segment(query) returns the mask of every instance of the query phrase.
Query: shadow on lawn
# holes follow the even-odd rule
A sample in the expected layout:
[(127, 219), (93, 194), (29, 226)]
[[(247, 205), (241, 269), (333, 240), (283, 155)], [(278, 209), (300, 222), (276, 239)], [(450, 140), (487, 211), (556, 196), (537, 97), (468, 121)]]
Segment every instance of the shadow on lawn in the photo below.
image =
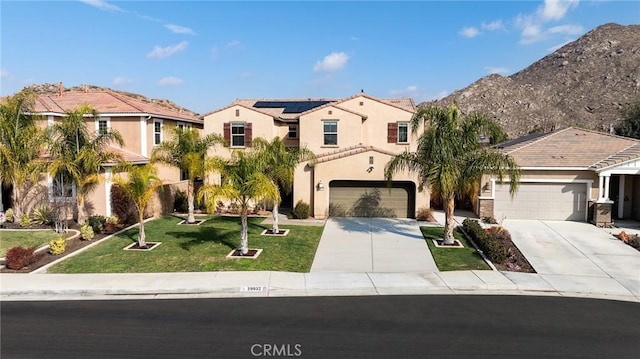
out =
[[(182, 249), (189, 251), (193, 247), (209, 242), (221, 244), (233, 249), (237, 249), (240, 241), (241, 222), (239, 217), (216, 217), (215, 220), (205, 222), (203, 225), (199, 226), (198, 231), (175, 231), (165, 232), (168, 235), (178, 239), (189, 238), (191, 239), (179, 244)], [(250, 235), (261, 232), (269, 227), (263, 225), (255, 220), (249, 219), (248, 226)], [(218, 228), (223, 221), (226, 228)], [(230, 224), (237, 224), (237, 227), (228, 225)]]

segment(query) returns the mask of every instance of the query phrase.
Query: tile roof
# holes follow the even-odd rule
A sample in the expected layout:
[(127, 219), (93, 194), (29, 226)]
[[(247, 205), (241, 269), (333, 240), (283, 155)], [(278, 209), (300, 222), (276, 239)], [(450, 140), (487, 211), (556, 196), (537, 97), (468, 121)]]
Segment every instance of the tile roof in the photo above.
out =
[(64, 114), (65, 112), (73, 110), (76, 106), (87, 104), (93, 106), (99, 113), (108, 114), (121, 114), (125, 115), (129, 114), (138, 115), (142, 114), (156, 116), (162, 118), (169, 118), (183, 121), (201, 123), (202, 121), (199, 116), (188, 112), (182, 112), (178, 110), (166, 107), (156, 103), (123, 95), (110, 91), (82, 92), (84, 91), (64, 91), (62, 95), (54, 94), (42, 94), (37, 97), (34, 111), (37, 113), (44, 113), (48, 112)]
[[(369, 99), (411, 112), (416, 112), (416, 107), (413, 99), (407, 98), (401, 98), (381, 99), (373, 97), (363, 93), (359, 93), (353, 96), (341, 99), (313, 98), (309, 98), (269, 99), (265, 98), (255, 99), (238, 99), (226, 106), (203, 115), (202, 117), (227, 109), (234, 106), (239, 105), (283, 121), (291, 121), (298, 120), (300, 116), (326, 107), (333, 106), (342, 110), (347, 111), (366, 118), (365, 115), (351, 111), (339, 106), (342, 103), (361, 96)], [(258, 102), (327, 102), (324, 104), (300, 113), (285, 113), (283, 107), (266, 108), (264, 107), (258, 108), (253, 106)]]
[[(110, 152), (120, 155), (123, 161), (127, 162), (140, 163), (145, 163), (149, 162), (150, 158), (135, 153), (111, 144), (105, 146), (104, 150)], [(108, 163), (111, 164), (116, 164), (114, 163)]]
[(634, 139), (583, 129), (569, 127), (559, 131), (537, 136), (530, 136), (496, 145), (501, 151), (511, 155), (521, 167), (581, 167), (595, 170), (632, 159), (640, 157), (640, 141)]
[(373, 151), (393, 156), (397, 154), (395, 153), (372, 146), (356, 145), (349, 147), (345, 148), (327, 152), (317, 155), (315, 163), (319, 163), (328, 162), (337, 159), (346, 157), (351, 156), (365, 152)]

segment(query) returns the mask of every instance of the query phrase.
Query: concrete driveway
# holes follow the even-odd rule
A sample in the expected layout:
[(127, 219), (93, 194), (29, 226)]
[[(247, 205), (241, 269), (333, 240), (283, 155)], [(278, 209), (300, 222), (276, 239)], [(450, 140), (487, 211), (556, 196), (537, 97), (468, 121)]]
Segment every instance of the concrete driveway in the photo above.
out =
[(611, 232), (618, 234), (619, 230), (602, 229), (583, 222), (527, 220), (507, 220), (503, 221), (503, 226), (511, 233), (512, 239), (539, 274), (612, 278), (622, 282), (632, 281), (636, 286), (640, 278), (640, 252), (613, 237)]
[(336, 218), (327, 219), (310, 272), (436, 272), (437, 268), (420, 230), (417, 221), (409, 219), (373, 218)]

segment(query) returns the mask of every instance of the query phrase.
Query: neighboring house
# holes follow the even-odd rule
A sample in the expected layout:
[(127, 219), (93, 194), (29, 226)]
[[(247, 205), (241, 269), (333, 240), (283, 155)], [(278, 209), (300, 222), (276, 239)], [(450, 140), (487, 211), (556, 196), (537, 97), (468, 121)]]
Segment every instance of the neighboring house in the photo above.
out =
[[(227, 106), (209, 113), (203, 116), (205, 133), (218, 133), (225, 137), (230, 146), (225, 155), (229, 156), (231, 150), (240, 150), (250, 147), (253, 138), (261, 137), (270, 140), (279, 135), (290, 147), (305, 146), (316, 154), (318, 161), (301, 163), (295, 173), (292, 198), (285, 198), (282, 205), (289, 208), (300, 200), (310, 204), (313, 217), (324, 218), (330, 215), (415, 217), (417, 208), (429, 206), (428, 190), (419, 191), (416, 177), (403, 173), (396, 174), (391, 188), (384, 180), (384, 167), (391, 157), (406, 150), (415, 151), (417, 137), (411, 133), (409, 123), (416, 110), (413, 99), (380, 99), (361, 93), (353, 96), (343, 99), (239, 99)], [(220, 155), (224, 150), (217, 149), (216, 154)], [(219, 177), (214, 177), (213, 181), (220, 181)]]
[[(182, 126), (201, 130), (203, 126), (202, 120), (195, 114), (185, 111), (178, 111), (152, 102), (134, 98), (111, 91), (90, 92), (61, 90), (57, 95), (38, 95), (35, 103), (34, 114), (43, 116), (43, 126), (50, 126), (64, 117), (66, 112), (72, 110), (81, 105), (90, 105), (99, 112), (100, 118), (87, 118), (86, 124), (91, 131), (117, 130), (122, 135), (124, 143), (121, 149), (116, 143), (103, 150), (120, 154), (123, 160), (136, 164), (148, 163), (154, 146), (167, 139), (170, 134), (169, 128), (173, 126)], [(112, 169), (115, 163), (108, 163), (103, 166), (99, 187), (87, 197), (86, 203), (87, 215), (111, 215), (111, 203)], [(175, 168), (158, 165), (158, 174), (164, 184), (173, 187), (186, 185), (185, 175)], [(47, 196), (51, 202), (56, 197), (74, 197), (76, 192), (72, 185), (63, 189), (58, 187), (48, 174), (43, 182), (47, 189)], [(173, 210), (172, 196), (164, 199), (160, 206), (152, 209), (154, 214)]]
[(597, 225), (609, 225), (617, 218), (628, 218), (640, 220), (640, 140), (576, 128), (568, 128), (551, 133), (531, 135), (496, 145), (502, 152), (511, 155), (522, 169), (521, 183), (516, 195), (512, 198), (509, 193), (508, 184), (499, 184), (495, 177), (485, 176), (480, 184), (480, 195), (476, 204), (476, 213), (481, 218), (489, 216), (499, 219), (537, 219), (589, 221)]

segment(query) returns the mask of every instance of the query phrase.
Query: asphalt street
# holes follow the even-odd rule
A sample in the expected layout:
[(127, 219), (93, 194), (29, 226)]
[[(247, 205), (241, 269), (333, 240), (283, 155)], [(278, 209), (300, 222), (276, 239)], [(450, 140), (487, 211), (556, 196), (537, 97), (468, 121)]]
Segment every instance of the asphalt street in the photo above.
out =
[(631, 302), (580, 298), (508, 296), (452, 295), (420, 296), (314, 297), (125, 300), (89, 301), (4, 302), (1, 306), (1, 354), (2, 359), (17, 358), (248, 358), (263, 357), (348, 358), (493, 358), (501, 357), (544, 358), (636, 358), (640, 352), (640, 304)]

